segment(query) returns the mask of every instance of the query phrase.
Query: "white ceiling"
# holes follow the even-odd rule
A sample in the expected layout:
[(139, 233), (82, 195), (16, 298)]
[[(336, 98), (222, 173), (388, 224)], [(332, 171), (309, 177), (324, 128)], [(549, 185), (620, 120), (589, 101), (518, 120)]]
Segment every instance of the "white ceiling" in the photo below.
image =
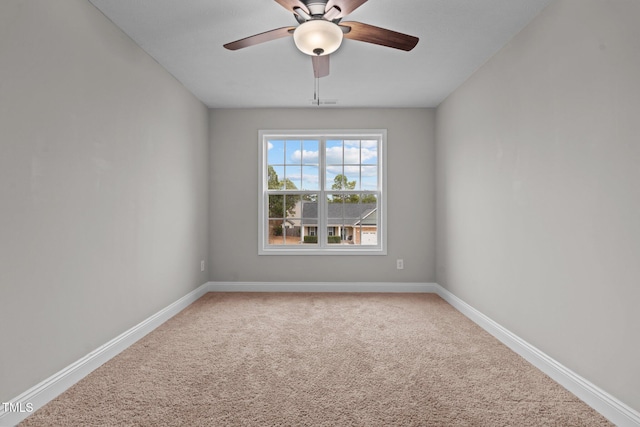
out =
[[(222, 44), (279, 27), (298, 25), (293, 15), (273, 0), (89, 0), (206, 105), (213, 108), (277, 107), (311, 107), (314, 91), (314, 77), (310, 58), (297, 50), (291, 38), (285, 38), (235, 51), (224, 50)], [(420, 37), (420, 41), (412, 51), (408, 52), (346, 39), (338, 51), (331, 55), (331, 75), (320, 80), (320, 99), (337, 100), (337, 107), (435, 107), (534, 18), (552, 0), (369, 0), (344, 20), (361, 22)]]

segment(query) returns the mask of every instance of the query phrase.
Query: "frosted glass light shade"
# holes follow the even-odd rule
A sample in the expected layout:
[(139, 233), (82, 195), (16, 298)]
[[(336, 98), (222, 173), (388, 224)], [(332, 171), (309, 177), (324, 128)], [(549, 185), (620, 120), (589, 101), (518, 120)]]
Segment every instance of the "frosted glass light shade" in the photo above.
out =
[(321, 19), (317, 19), (308, 21), (298, 26), (295, 30), (293, 34), (294, 41), (298, 49), (304, 53), (309, 55), (316, 56), (328, 55), (334, 52), (340, 47), (343, 37), (343, 33), (337, 24)]

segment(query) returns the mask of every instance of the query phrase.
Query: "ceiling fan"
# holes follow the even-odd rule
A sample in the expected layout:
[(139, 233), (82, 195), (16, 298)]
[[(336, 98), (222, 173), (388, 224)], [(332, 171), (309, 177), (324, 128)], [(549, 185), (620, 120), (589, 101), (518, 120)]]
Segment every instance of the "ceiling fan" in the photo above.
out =
[(228, 50), (236, 50), (277, 39), (292, 36), (298, 49), (312, 57), (312, 62), (315, 79), (329, 75), (329, 55), (339, 48), (343, 39), (346, 38), (408, 51), (412, 50), (420, 40), (416, 37), (355, 21), (347, 22), (341, 22), (343, 18), (365, 3), (368, 0), (274, 0), (279, 4), (291, 12), (299, 23), (298, 27), (283, 27), (244, 38), (224, 45)]

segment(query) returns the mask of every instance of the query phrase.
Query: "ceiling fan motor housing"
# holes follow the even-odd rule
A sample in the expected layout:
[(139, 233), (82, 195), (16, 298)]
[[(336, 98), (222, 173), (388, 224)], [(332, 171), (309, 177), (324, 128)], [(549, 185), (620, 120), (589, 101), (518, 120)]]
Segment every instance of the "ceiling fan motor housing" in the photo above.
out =
[(334, 6), (327, 10), (327, 0), (309, 0), (301, 2), (307, 9), (309, 13), (301, 8), (297, 7), (294, 8), (294, 18), (301, 24), (313, 19), (324, 19), (335, 23), (339, 23), (341, 19), (339, 16), (341, 10), (338, 6)]
[(304, 2), (306, 5), (311, 15), (314, 17), (320, 16), (320, 17), (324, 15), (326, 7), (327, 0), (321, 1), (323, 0), (309, 0)]

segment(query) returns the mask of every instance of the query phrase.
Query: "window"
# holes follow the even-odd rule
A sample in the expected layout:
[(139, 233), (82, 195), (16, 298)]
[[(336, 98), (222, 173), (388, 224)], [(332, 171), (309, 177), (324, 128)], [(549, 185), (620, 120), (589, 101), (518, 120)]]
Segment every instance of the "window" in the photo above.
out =
[(279, 254), (294, 255), (341, 254), (386, 254), (386, 236), (385, 171), (384, 167), (386, 135), (386, 130), (371, 130), (361, 131), (342, 130), (338, 131), (259, 131), (260, 152), (259, 231), (259, 255)]

